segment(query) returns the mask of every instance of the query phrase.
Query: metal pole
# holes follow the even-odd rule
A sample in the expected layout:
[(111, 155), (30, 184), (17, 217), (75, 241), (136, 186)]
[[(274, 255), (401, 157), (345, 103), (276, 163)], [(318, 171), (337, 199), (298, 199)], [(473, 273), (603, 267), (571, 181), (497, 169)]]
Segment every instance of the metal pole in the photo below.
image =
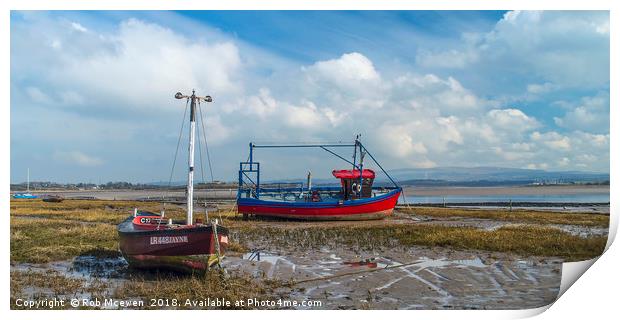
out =
[(189, 144), (189, 155), (188, 164), (189, 168), (188, 173), (187, 198), (187, 218), (186, 225), (193, 225), (193, 186), (194, 164), (194, 146), (196, 123), (195, 124), (196, 110), (196, 102), (199, 100), (203, 100), (206, 102), (212, 102), (212, 98), (209, 96), (205, 96), (201, 97), (195, 95), (195, 90), (192, 90), (192, 95), (190, 96), (183, 95), (181, 92), (177, 92), (174, 97), (177, 99), (187, 99), (191, 101), (190, 123)]
[(249, 143), (250, 151), (249, 159), (250, 165), (250, 170), (252, 170), (253, 156), (253, 143), (251, 142)]
[(190, 112), (189, 152), (188, 166), (189, 166), (188, 174), (187, 195), (187, 218), (186, 225), (193, 225), (193, 187), (194, 165), (194, 156), (195, 124), (195, 115), (196, 101), (195, 90), (192, 90)]
[(362, 197), (363, 180), (363, 158), (364, 156), (361, 144), (358, 140), (356, 140), (357, 144), (359, 144), (360, 153), (359, 158), (359, 169), (360, 175), (358, 189), (359, 187), (358, 198), (360, 198)]

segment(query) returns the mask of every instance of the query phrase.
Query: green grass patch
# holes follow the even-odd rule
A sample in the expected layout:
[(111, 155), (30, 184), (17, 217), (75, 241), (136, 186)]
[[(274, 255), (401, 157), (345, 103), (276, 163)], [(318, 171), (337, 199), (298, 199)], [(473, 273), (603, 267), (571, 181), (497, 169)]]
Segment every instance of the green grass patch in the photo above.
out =
[(71, 221), (62, 221), (55, 219), (32, 219), (11, 217), (11, 228), (10, 254), (11, 262), (18, 262), (41, 263), (69, 259), (87, 252), (98, 251), (109, 251), (118, 249), (118, 237), (115, 225), (96, 223), (83, 223)]
[[(50, 203), (37, 200), (11, 200), (11, 216), (16, 217), (24, 217), (54, 219), (69, 221), (97, 222), (108, 223), (117, 223), (123, 220), (128, 216), (133, 213), (134, 208), (147, 211), (160, 212), (163, 208), (161, 204), (153, 202), (125, 201), (89, 200), (65, 200), (59, 203)], [(183, 218), (185, 215), (183, 209), (177, 206), (167, 205), (166, 210), (166, 215), (173, 219)]]
[[(574, 261), (592, 258), (601, 254), (606, 242), (606, 236), (596, 236), (585, 238), (574, 236), (554, 228), (535, 226), (510, 226), (491, 231), (468, 227), (390, 223), (390, 219), (379, 223), (361, 222), (357, 224), (314, 223), (275, 221), (267, 223), (260, 221), (244, 221), (229, 207), (211, 213), (211, 217), (222, 217), (234, 240), (229, 247), (230, 251), (246, 252), (250, 241), (257, 240), (276, 246), (317, 247), (328, 245), (365, 249), (379, 249), (383, 247), (416, 245), (433, 247), (510, 252), (523, 255), (555, 256)], [(136, 207), (157, 212), (161, 209), (161, 204), (130, 201), (75, 200), (66, 200), (61, 203), (48, 203), (40, 201), (11, 200), (11, 261), (38, 263), (67, 259), (90, 252), (108, 255), (118, 250), (118, 239), (116, 225), (126, 218)], [(607, 227), (610, 218), (605, 215), (544, 212), (515, 210), (511, 212), (504, 210), (473, 210), (446, 208), (414, 208), (410, 213), (420, 215), (450, 218), (464, 217), (539, 224), (564, 224), (594, 227)], [(184, 216), (184, 210), (177, 206), (168, 206), (165, 216), (181, 220)]]
[(247, 227), (240, 229), (236, 235), (242, 245), (252, 241), (259, 241), (267, 236), (271, 245), (278, 246), (289, 246), (293, 244), (300, 249), (307, 248), (319, 248), (325, 246), (330, 246), (334, 247), (343, 246), (368, 250), (379, 250), (386, 247), (400, 246), (405, 247), (415, 246), (444, 247), (456, 249), (481, 250), (513, 253), (528, 256), (551, 256), (564, 258), (568, 261), (577, 261), (589, 259), (602, 254), (608, 237), (598, 236), (584, 238), (578, 237), (554, 228), (527, 226), (507, 226), (491, 231), (487, 231), (471, 227), (452, 227), (436, 225), (413, 225), (392, 225), (336, 227), (292, 228), (257, 228)]

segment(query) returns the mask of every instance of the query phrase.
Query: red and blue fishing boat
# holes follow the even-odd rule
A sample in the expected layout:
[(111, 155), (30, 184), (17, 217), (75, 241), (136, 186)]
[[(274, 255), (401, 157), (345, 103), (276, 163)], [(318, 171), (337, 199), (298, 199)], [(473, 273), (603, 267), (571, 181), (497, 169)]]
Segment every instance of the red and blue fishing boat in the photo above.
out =
[(160, 214), (134, 209), (134, 213), (118, 225), (119, 243), (121, 253), (131, 267), (151, 269), (169, 269), (186, 272), (205, 271), (220, 261), (224, 254), (228, 243), (228, 229), (218, 224), (217, 220), (209, 221), (206, 215), (206, 220), (194, 219), (194, 202), (193, 195), (194, 173), (194, 154), (196, 123), (196, 105), (202, 101), (207, 102), (212, 102), (211, 96), (197, 97), (193, 91), (191, 97), (178, 93), (174, 97), (178, 99), (186, 99), (190, 106), (189, 147), (187, 190), (187, 216), (185, 221), (174, 221), (165, 217), (165, 210)]
[[(364, 220), (381, 219), (391, 215), (403, 190), (381, 166), (361, 142), (358, 135), (353, 144), (312, 144), (290, 145), (262, 145), (250, 143), (250, 150), (249, 161), (240, 163), (238, 181), (239, 185), (237, 197), (238, 212), (245, 217), (256, 216), (309, 220)], [(333, 177), (340, 180), (339, 186), (312, 186), (311, 173), (308, 174), (307, 183), (296, 186), (269, 185), (265, 186), (260, 184), (260, 163), (254, 161), (254, 150), (261, 148), (319, 148), (337, 157), (351, 165), (352, 169), (332, 170)], [(393, 185), (376, 187), (373, 186), (376, 175), (374, 170), (365, 168), (363, 162), (366, 155), (370, 157)], [(353, 162), (332, 150), (332, 149), (344, 147), (353, 148)]]

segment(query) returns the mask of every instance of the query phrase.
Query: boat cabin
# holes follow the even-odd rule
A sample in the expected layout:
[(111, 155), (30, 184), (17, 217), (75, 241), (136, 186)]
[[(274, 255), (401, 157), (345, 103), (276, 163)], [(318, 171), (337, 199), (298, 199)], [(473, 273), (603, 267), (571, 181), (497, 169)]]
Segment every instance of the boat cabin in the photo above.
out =
[(375, 176), (375, 172), (370, 169), (363, 169), (361, 176), (361, 186), (360, 183), (360, 170), (333, 170), (332, 173), (335, 178), (341, 179), (341, 191), (343, 195), (343, 200), (348, 200), (364, 198), (370, 198), (372, 195), (372, 186)]

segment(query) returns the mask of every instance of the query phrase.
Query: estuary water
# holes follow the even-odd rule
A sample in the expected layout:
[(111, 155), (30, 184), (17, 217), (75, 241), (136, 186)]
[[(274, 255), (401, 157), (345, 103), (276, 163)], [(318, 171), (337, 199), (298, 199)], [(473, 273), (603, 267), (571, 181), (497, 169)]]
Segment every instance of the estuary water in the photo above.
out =
[(559, 203), (610, 203), (610, 193), (588, 193), (586, 194), (505, 194), (481, 195), (455, 195), (435, 196), (423, 195), (407, 194), (406, 199), (408, 203), (434, 204), (439, 203), (472, 203), (515, 202)]

